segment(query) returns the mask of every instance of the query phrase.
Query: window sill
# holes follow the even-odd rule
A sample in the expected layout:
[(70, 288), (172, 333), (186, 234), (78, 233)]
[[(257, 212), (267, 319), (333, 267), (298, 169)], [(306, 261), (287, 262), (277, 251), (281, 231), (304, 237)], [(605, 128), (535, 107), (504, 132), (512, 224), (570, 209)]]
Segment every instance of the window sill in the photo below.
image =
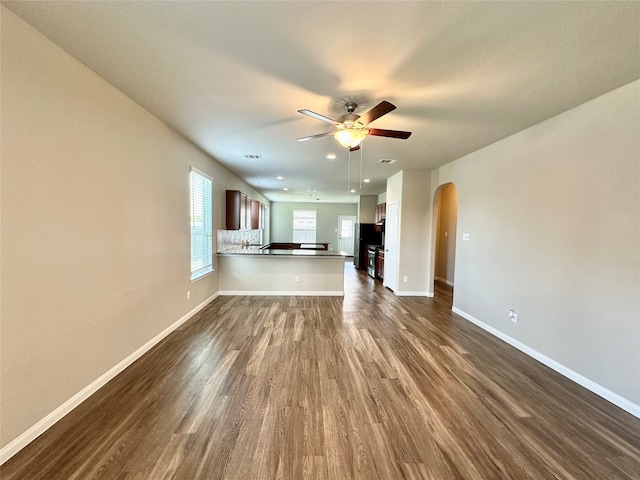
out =
[(212, 274), (215, 270), (216, 269), (212, 268), (212, 267), (198, 272), (191, 275), (191, 283), (193, 283), (199, 280)]

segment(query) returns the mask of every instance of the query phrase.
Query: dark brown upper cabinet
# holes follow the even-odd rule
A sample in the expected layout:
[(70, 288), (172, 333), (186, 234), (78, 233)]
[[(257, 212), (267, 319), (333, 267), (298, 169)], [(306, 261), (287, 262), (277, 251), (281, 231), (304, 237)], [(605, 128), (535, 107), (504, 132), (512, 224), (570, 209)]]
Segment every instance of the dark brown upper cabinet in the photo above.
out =
[(226, 228), (229, 230), (243, 230), (248, 229), (249, 221), (248, 217), (251, 209), (250, 205), (251, 199), (245, 194), (236, 190), (226, 190)]
[(386, 216), (386, 203), (383, 203), (376, 205), (375, 212), (375, 223), (378, 223), (382, 221)]
[(249, 196), (237, 190), (226, 190), (226, 230), (244, 230), (264, 228), (264, 206), (258, 200), (252, 200)]

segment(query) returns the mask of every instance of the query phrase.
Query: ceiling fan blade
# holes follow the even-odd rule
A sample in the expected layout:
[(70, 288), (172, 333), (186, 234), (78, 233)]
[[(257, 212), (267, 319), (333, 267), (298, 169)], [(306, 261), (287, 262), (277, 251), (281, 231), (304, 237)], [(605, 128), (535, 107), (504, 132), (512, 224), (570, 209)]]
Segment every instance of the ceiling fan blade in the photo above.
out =
[(357, 146), (350, 148), (349, 151), (352, 152), (359, 150), (361, 148), (360, 145), (357, 145)]
[(408, 139), (412, 132), (392, 130), (380, 129), (368, 129), (369, 133), (367, 134), (374, 136), (391, 137), (389, 138)]
[(335, 126), (339, 125), (339, 123), (329, 118), (314, 112), (307, 109), (302, 109), (297, 111), (300, 113), (306, 115), (310, 117), (330, 124)]
[(331, 131), (333, 132), (327, 132), (310, 136), (298, 138), (296, 141), (300, 142), (322, 137), (332, 135), (336, 132)]
[(357, 121), (365, 125), (366, 125), (397, 108), (394, 105), (386, 101), (382, 101), (381, 103), (366, 112), (359, 117)]

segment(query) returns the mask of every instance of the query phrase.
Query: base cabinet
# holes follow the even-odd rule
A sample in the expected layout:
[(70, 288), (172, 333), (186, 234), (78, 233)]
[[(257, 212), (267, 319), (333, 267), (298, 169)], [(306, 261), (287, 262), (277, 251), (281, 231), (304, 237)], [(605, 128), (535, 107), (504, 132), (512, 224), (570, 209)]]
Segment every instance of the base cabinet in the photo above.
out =
[(384, 251), (380, 250), (379, 250), (376, 255), (376, 278), (378, 278), (381, 282), (384, 278)]

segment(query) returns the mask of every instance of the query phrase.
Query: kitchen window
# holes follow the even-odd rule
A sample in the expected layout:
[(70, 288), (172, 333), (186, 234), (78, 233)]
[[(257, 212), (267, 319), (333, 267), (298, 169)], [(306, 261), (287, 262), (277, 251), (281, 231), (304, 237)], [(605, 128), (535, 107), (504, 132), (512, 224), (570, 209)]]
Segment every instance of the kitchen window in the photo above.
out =
[(213, 271), (212, 218), (212, 178), (192, 168), (190, 175), (190, 218), (191, 240), (191, 282)]
[(293, 236), (292, 243), (316, 243), (316, 226), (317, 210), (293, 210)]

